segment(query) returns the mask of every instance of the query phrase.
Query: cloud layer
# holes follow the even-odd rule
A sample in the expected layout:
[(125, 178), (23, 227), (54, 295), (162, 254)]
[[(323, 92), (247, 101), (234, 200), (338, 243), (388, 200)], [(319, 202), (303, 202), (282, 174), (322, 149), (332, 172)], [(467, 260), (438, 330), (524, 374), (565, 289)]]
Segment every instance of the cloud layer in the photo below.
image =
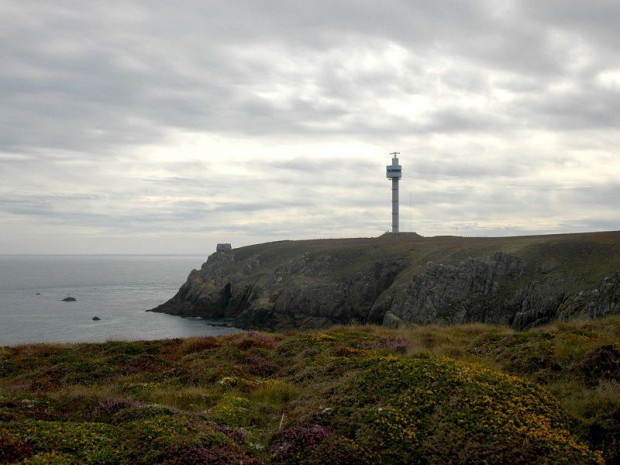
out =
[(0, 0), (0, 194), (0, 253), (197, 253), (210, 252), (219, 240), (239, 245), (258, 241), (308, 237), (375, 236), (390, 228), (390, 187), (383, 174), (391, 151), (400, 150), (404, 176), (401, 186), (401, 230), (413, 229), (424, 235), (447, 234), (479, 235), (548, 233), (619, 228), (620, 170), (620, 37), (616, 31), (620, 5), (614, 1), (403, 1), (337, 0), (310, 2), (275, 0), (187, 1), (177, 4), (161, 1), (24, 2)]

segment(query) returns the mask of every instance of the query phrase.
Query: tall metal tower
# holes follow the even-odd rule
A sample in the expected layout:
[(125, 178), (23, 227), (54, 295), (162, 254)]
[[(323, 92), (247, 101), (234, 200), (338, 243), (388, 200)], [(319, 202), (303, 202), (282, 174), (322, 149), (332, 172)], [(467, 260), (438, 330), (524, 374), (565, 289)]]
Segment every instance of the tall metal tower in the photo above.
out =
[(386, 177), (392, 180), (392, 233), (399, 233), (399, 187), (398, 183), (402, 176), (402, 168), (399, 162), (398, 156), (401, 152), (392, 152), (392, 164), (386, 166)]

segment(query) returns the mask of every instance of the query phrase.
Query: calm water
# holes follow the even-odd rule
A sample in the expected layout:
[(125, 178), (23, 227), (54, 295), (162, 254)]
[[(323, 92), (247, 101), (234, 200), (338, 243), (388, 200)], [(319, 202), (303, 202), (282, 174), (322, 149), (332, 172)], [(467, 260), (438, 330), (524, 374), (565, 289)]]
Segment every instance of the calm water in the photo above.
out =
[[(159, 305), (173, 296), (193, 268), (199, 268), (207, 257), (195, 256), (0, 256), (0, 346), (39, 342), (100, 342), (108, 340), (125, 340), (154, 339), (226, 334), (238, 330), (209, 325), (206, 320), (188, 319), (145, 311)], [(77, 302), (62, 302), (67, 295), (75, 297)], [(96, 315), (101, 321), (92, 321)]]

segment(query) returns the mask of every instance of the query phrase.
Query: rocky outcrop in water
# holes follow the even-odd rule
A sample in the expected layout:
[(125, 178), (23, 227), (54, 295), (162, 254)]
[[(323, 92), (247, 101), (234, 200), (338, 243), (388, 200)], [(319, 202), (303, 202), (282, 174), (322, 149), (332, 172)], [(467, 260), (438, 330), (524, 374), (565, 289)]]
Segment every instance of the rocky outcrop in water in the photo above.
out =
[[(620, 271), (594, 280), (577, 270), (573, 273), (562, 256), (564, 250), (554, 243), (547, 247), (544, 243), (513, 252), (497, 252), (454, 262), (454, 246), (444, 246), (452, 255), (444, 254), (447, 262), (429, 261), (424, 266), (415, 263), (417, 246), (424, 253), (418, 241), (409, 243), (414, 253), (403, 253), (392, 243), (376, 243), (369, 240), (358, 247), (320, 247), (311, 240), (296, 247), (294, 242), (267, 244), (212, 254), (200, 270), (193, 270), (174, 298), (152, 310), (183, 316), (232, 319), (237, 327), (273, 330), (326, 327), (334, 324), (373, 323), (394, 327), (404, 324), (451, 324), (477, 322), (509, 325), (516, 329), (524, 329), (545, 324), (556, 319), (568, 319), (577, 317), (596, 318), (620, 311)], [(564, 248), (577, 258), (575, 244), (571, 243)], [(594, 250), (590, 243), (588, 255)]]

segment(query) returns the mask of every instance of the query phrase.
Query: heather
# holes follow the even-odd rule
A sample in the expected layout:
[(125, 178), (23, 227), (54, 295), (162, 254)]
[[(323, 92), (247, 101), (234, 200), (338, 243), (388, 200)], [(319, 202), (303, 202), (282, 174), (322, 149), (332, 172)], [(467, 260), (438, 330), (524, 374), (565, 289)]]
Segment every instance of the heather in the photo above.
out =
[(614, 317), (596, 321), (561, 323), (524, 332), (484, 325), (388, 329), (374, 326), (341, 326), (322, 331), (275, 334), (249, 332), (220, 337), (65, 345), (42, 344), (0, 348), (0, 463), (47, 464), (323, 464), (435, 464), (448, 463), (529, 464), (610, 464), (619, 462), (620, 389), (620, 319)]

